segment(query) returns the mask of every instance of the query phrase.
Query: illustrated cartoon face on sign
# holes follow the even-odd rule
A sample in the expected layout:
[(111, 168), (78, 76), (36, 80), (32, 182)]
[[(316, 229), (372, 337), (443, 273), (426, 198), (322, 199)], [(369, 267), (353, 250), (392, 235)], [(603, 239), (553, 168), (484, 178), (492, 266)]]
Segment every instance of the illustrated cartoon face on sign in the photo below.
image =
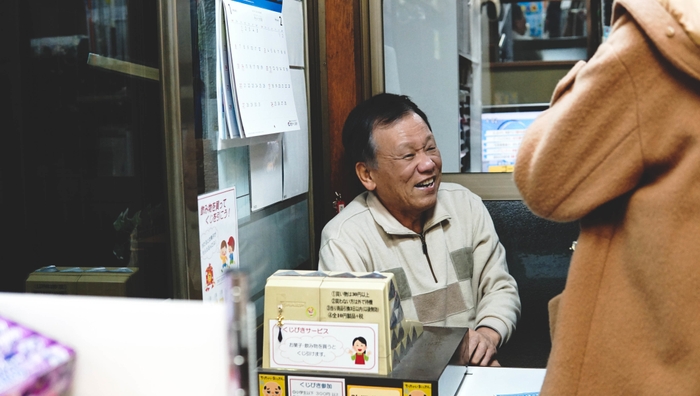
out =
[(273, 381), (268, 381), (263, 387), (263, 396), (281, 396), (281, 388), (279, 384)]
[(220, 245), (220, 257), (222, 261), (222, 264), (226, 264), (227, 262), (227, 243), (226, 241), (222, 241)]
[(311, 317), (315, 316), (316, 312), (316, 311), (314, 307), (307, 307), (306, 311), (308, 316)]
[(228, 263), (232, 267), (235, 263), (234, 257), (235, 243), (235, 239), (231, 236), (230, 236), (227, 243)]
[(363, 337), (357, 337), (353, 340), (352, 344), (351, 359), (354, 359), (355, 364), (365, 364), (369, 356), (369, 352), (367, 349), (367, 340)]
[(364, 354), (367, 348), (365, 339), (362, 337), (357, 337), (353, 342), (353, 348), (355, 352), (360, 354)]

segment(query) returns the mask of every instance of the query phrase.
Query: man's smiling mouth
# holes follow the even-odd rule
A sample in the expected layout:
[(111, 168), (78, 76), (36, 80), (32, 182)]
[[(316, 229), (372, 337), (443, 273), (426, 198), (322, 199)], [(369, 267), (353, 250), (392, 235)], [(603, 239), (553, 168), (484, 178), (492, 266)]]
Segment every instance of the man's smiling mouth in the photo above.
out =
[(427, 187), (431, 187), (434, 183), (435, 179), (434, 177), (431, 178), (417, 184), (416, 183), (416, 187), (423, 188)]

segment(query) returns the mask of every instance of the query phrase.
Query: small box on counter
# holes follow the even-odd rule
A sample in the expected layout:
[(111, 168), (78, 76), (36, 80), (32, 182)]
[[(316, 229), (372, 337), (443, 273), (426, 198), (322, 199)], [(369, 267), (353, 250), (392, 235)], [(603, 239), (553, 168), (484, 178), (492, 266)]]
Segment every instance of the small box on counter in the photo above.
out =
[(29, 293), (38, 293), (99, 296), (130, 297), (143, 297), (145, 293), (143, 280), (138, 267), (65, 267), (47, 266), (32, 272), (28, 277), (25, 283), (25, 291)]
[(299, 270), (280, 270), (268, 277), (265, 288), (265, 298), (263, 348), (263, 368), (292, 369), (304, 369), (382, 374), (390, 373), (423, 332), (423, 324), (404, 318), (393, 273), (365, 272), (330, 272)]
[(0, 316), (0, 354), (3, 358), (0, 362), (0, 396), (30, 395), (35, 396), (64, 395), (68, 394), (72, 382), (75, 362), (75, 353), (73, 349), (10, 320)]

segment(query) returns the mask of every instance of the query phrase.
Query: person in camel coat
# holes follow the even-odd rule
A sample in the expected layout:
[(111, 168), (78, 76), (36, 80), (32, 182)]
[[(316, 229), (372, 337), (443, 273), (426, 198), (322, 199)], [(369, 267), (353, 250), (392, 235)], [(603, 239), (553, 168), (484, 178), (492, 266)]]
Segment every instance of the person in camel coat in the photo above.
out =
[(613, 31), (588, 62), (579, 62), (557, 85), (549, 108), (527, 129), (515, 163), (514, 179), (526, 205), (536, 214), (547, 219), (564, 222), (580, 220), (580, 233), (563, 293), (550, 303), (552, 347), (541, 395), (700, 395), (700, 196), (700, 0), (617, 0), (613, 6)]

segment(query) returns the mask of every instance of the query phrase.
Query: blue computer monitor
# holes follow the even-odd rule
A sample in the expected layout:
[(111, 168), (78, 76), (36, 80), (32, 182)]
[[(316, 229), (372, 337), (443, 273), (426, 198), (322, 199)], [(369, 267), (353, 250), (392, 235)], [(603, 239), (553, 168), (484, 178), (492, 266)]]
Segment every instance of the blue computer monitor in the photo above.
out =
[(481, 146), (482, 172), (511, 172), (515, 163), (516, 156), (525, 131), (530, 124), (545, 110), (550, 106), (546, 104), (531, 104), (529, 105), (508, 105), (486, 106), (482, 109), (481, 124)]

